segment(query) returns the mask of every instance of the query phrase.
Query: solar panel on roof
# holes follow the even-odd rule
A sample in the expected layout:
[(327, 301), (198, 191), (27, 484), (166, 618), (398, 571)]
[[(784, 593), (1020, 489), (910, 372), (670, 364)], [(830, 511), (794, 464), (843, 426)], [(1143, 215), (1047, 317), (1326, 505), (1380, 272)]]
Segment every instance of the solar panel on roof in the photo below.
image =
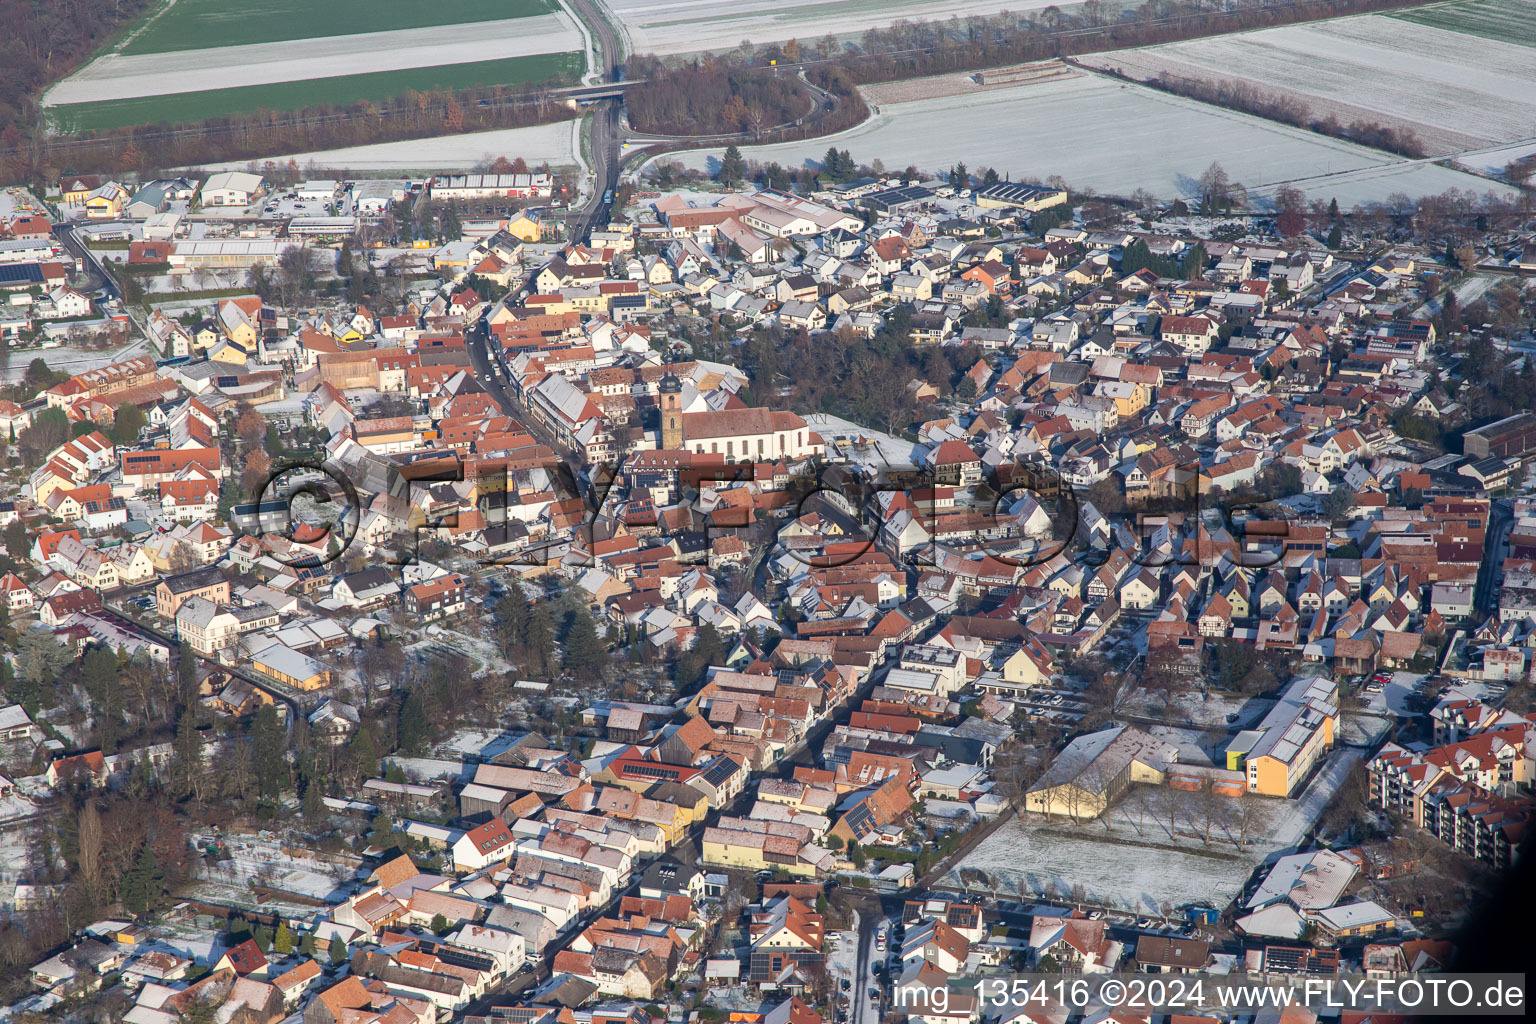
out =
[(844, 819), (855, 836), (861, 837), (874, 829), (876, 824), (872, 812), (866, 803), (862, 803), (848, 812)]
[(735, 772), (737, 765), (727, 757), (719, 757), (703, 773), (704, 780), (713, 786), (719, 786)]

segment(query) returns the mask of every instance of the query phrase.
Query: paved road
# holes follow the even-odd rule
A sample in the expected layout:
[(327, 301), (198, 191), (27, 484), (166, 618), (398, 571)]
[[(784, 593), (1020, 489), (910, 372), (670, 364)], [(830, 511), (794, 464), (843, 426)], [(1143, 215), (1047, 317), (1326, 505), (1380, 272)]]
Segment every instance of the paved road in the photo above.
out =
[(1502, 563), (1506, 553), (1509, 534), (1513, 524), (1513, 512), (1509, 502), (1501, 499), (1491, 503), (1489, 523), (1485, 539), (1485, 552), (1479, 571), (1474, 594), (1474, 605), (1480, 613), (1489, 613), (1497, 605), (1500, 582), (1502, 578)]
[[(593, 191), (585, 206), (570, 222), (572, 241), (587, 241), (595, 226), (608, 223), (612, 202), (605, 201), (609, 193), (617, 190), (621, 165), (619, 150), (621, 98), (609, 98), (593, 103), (587, 125)], [(612, 23), (604, 14), (598, 0), (568, 0), (572, 11), (586, 25), (592, 36), (602, 84), (620, 81), (625, 56), (622, 41)]]
[(480, 385), (497, 403), (503, 413), (515, 420), (538, 441), (552, 449), (570, 468), (579, 481), (583, 463), (581, 455), (560, 444), (553, 435), (517, 398), (494, 373), (495, 369), (504, 368), (499, 359), (494, 365), (489, 328), (482, 321), (466, 333), (466, 350), (470, 357), (473, 371)]

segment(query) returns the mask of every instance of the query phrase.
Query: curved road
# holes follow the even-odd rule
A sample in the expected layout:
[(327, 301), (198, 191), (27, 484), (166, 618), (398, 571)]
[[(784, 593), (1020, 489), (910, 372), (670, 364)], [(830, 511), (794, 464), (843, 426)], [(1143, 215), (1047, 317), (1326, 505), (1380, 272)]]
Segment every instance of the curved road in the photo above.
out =
[[(586, 241), (594, 227), (609, 220), (611, 203), (605, 200), (609, 193), (617, 190), (621, 164), (619, 153), (620, 125), (620, 98), (606, 98), (592, 104), (588, 125), (593, 192), (584, 208), (569, 221), (572, 241)], [(598, 0), (568, 0), (571, 9), (590, 31), (603, 84), (620, 81), (625, 56), (621, 39)]]

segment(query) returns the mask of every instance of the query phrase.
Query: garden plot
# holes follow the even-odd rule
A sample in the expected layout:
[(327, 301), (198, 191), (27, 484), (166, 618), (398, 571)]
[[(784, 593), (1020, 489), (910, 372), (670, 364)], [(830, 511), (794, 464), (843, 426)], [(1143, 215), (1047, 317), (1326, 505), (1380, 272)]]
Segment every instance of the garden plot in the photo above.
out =
[(229, 839), (227, 845), (231, 858), (203, 868), (196, 889), (202, 892), (252, 901), (256, 896), (249, 888), (253, 884), (301, 898), (333, 903), (344, 899), (354, 887), (354, 869), (343, 864), (331, 864), (295, 855), (276, 844), (245, 839)]
[(111, 54), (98, 58), (48, 91), (43, 103), (49, 106), (240, 87), (448, 65), (580, 50), (582, 37), (568, 16), (562, 12), (535, 17), (425, 28), (138, 55)]
[[(1536, 39), (1524, 34), (1495, 37), (1454, 31), (1450, 26), (1375, 15), (1202, 39), (1097, 55), (1083, 62), (1098, 68), (1114, 67), (1143, 80), (1159, 74), (1206, 80), (1242, 80), (1272, 95), (1277, 92), (1301, 98), (1317, 118), (1332, 114), (1343, 123), (1359, 119), (1416, 130), (1432, 153), (1441, 154), (1530, 138), (1536, 134)], [(1536, 0), (1513, 0), (1535, 20)]]
[[(1195, 194), (1200, 174), (1217, 158), (1232, 179), (1261, 194), (1288, 183), (1321, 198), (1336, 197), (1342, 206), (1384, 199), (1393, 192), (1438, 193), (1452, 187), (1481, 191), (1490, 184), (1480, 178), (1428, 164), (1414, 164), (1365, 147), (1095, 75), (985, 92), (886, 105), (865, 123), (835, 136), (741, 150), (747, 159), (795, 166), (816, 164), (830, 143), (849, 150), (855, 160), (936, 171), (962, 160), (974, 170), (989, 166), (1011, 179), (1060, 175), (1075, 188), (1127, 196), (1140, 187), (1164, 198)], [(716, 170), (721, 150), (701, 150), (679, 155), (686, 166)]]
[[(574, 120), (537, 126), (382, 143), (298, 154), (274, 159), (293, 160), (301, 167), (311, 166), (360, 171), (434, 171), (467, 170), (486, 165), (500, 155), (512, 159), (521, 156), (530, 167), (546, 162), (556, 166), (575, 164), (572, 145)], [(222, 165), (212, 165), (206, 170), (243, 170), (251, 161), (241, 161)]]
[(1242, 804), (1234, 799), (1220, 805), (1226, 817), (1213, 823), (1210, 844), (1203, 843), (1204, 822), (1195, 799), (1175, 808), (1171, 832), (1166, 802), (1174, 791), (1138, 786), (1110, 812), (1108, 822), (1045, 821), (1037, 816), (1012, 818), (984, 840), (939, 884), (962, 885), (961, 870), (980, 869), (1003, 898), (1031, 898), (1042, 892), (1050, 896), (1068, 896), (1080, 885), (1088, 903), (1140, 913), (1161, 913), (1166, 908), (1206, 899), (1219, 908), (1238, 896), (1254, 870), (1271, 856), (1297, 848), (1361, 755), (1357, 750), (1337, 751), (1297, 800), (1249, 799), (1257, 819), (1248, 828), (1249, 843), (1240, 847), (1241, 831), (1235, 820)]
[(1004, 12), (1019, 13), (1051, 6), (1050, 0), (977, 0), (967, 3), (956, 0), (734, 0), (729, 4), (711, 0), (608, 0), (606, 5), (622, 23), (632, 53), (665, 55), (736, 48), (745, 41), (758, 45), (797, 39), (804, 46), (828, 34), (856, 36), (871, 28), (883, 29), (900, 20), (937, 21), (952, 17), (989, 16)]

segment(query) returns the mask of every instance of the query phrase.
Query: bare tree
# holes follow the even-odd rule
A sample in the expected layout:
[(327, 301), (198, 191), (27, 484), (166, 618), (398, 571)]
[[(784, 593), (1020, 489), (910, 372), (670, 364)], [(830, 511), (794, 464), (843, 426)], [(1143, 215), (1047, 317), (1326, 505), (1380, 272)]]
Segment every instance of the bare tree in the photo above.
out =
[(1159, 791), (1159, 809), (1166, 820), (1169, 837), (1174, 840), (1177, 836), (1177, 825), (1179, 816), (1186, 812), (1187, 802), (1187, 794), (1183, 791), (1169, 787), (1165, 787)]
[(1214, 827), (1223, 815), (1225, 800), (1215, 789), (1212, 778), (1206, 775), (1201, 775), (1198, 789), (1193, 794), (1193, 803), (1201, 827), (1203, 844), (1209, 845)]
[(103, 826), (99, 810), (94, 800), (88, 798), (80, 810), (78, 818), (78, 843), (77, 866), (82, 883), (93, 899), (101, 896), (104, 874), (102, 861), (103, 851)]
[(1213, 162), (1199, 178), (1199, 192), (1204, 212), (1213, 212), (1219, 207), (1224, 207), (1227, 203), (1231, 181), (1220, 162)]
[(1238, 800), (1234, 818), (1237, 829), (1236, 844), (1239, 849), (1246, 848), (1251, 837), (1264, 822), (1266, 817), (1260, 798), (1246, 790)]

